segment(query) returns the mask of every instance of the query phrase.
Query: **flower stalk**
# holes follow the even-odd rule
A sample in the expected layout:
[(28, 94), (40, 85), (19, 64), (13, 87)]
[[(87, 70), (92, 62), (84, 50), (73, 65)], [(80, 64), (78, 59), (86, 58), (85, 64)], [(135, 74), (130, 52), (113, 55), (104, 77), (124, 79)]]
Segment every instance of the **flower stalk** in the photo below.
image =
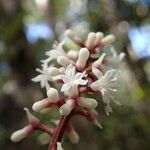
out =
[[(119, 65), (124, 56), (122, 52), (119, 56), (111, 45), (110, 53), (113, 56), (107, 56), (105, 52), (101, 52), (101, 55), (98, 53), (103, 50), (100, 48), (110, 45), (115, 39), (114, 35), (109, 35), (105, 37), (103, 33), (99, 32), (96, 33), (92, 32), (88, 34), (86, 40), (84, 41), (71, 30), (70, 29), (65, 32), (67, 37), (80, 47), (79, 51), (71, 50), (66, 53), (64, 46), (66, 44), (65, 41), (55, 42), (52, 49), (45, 54), (49, 57), (42, 61), (41, 69), (36, 69), (40, 74), (31, 80), (35, 82), (40, 82), (41, 88), (46, 88), (47, 97), (42, 100), (38, 101), (33, 104), (32, 108), (35, 112), (39, 112), (43, 113), (55, 106), (59, 109), (60, 115), (59, 121), (54, 128), (49, 127), (44, 124), (38, 119), (26, 108), (25, 109), (29, 122), (24, 128), (13, 133), (11, 137), (11, 141), (18, 142), (25, 138), (31, 134), (35, 131), (39, 130), (44, 132), (48, 134), (51, 138), (49, 145), (48, 150), (63, 150), (61, 143), (64, 133), (66, 132), (72, 143), (76, 144), (79, 140), (79, 136), (70, 122), (73, 116), (77, 115), (85, 118), (92, 123), (98, 127), (102, 129), (102, 125), (98, 122), (97, 118), (97, 114), (96, 108), (98, 104), (101, 99), (104, 104), (106, 115), (112, 114), (111, 102), (117, 89), (117, 85), (118, 75)], [(84, 96), (90, 93), (91, 97)], [(52, 84), (55, 87), (51, 87)]]

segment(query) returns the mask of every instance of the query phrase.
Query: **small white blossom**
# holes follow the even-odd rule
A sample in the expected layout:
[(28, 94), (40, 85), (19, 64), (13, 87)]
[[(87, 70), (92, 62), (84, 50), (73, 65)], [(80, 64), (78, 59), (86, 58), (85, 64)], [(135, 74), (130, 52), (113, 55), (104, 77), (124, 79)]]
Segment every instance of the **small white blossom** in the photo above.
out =
[(111, 47), (111, 53), (113, 55), (109, 57), (108, 60), (111, 66), (115, 67), (113, 68), (118, 68), (120, 64), (125, 56), (125, 53), (123, 52), (119, 53), (121, 54), (117, 54), (117, 52), (113, 49), (115, 48)]
[(107, 71), (103, 76), (103, 73), (99, 70), (96, 68), (92, 68), (92, 73), (93, 71), (94, 75), (99, 79), (97, 80), (90, 85), (93, 90), (96, 91), (100, 91), (102, 94), (104, 104), (105, 103), (109, 103), (113, 96), (113, 93), (117, 91), (116, 88), (117, 72), (118, 71), (114, 69)]
[(62, 76), (61, 74), (61, 79), (62, 79), (64, 83), (61, 89), (61, 91), (65, 93), (67, 95), (74, 96), (78, 94), (78, 85), (83, 85), (87, 84), (88, 80), (84, 80), (83, 78), (87, 76), (86, 75), (85, 72), (81, 73), (81, 72), (76, 73), (76, 69), (75, 66), (74, 66), (71, 64), (68, 66), (67, 67), (64, 74)]
[(59, 43), (55, 43), (53, 46), (53, 49), (48, 51), (45, 53), (48, 57), (46, 60), (43, 61), (48, 61), (49, 62), (55, 59), (59, 56), (66, 56), (66, 53), (63, 48), (64, 42), (64, 41)]
[(32, 81), (36, 82), (40, 82), (40, 84), (42, 88), (46, 87), (47, 91), (50, 87), (50, 86), (48, 82), (52, 80), (50, 75), (49, 72), (48, 62), (44, 61), (46, 62), (43, 62), (42, 66), (42, 70), (37, 68), (36, 71), (40, 73), (42, 73), (36, 76), (37, 77), (32, 78)]

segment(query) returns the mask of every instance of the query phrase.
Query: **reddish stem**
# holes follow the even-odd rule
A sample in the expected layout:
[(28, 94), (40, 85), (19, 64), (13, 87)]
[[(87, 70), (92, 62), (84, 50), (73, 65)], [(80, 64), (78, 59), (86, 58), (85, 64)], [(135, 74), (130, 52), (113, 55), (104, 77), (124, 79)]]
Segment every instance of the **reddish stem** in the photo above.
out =
[(73, 43), (74, 42), (81, 47), (85, 47), (85, 45), (83, 41), (78, 37), (76, 37), (78, 36), (74, 37)]
[(96, 48), (101, 47), (103, 47), (103, 44), (100, 42), (92, 46), (89, 50), (92, 54), (95, 54), (96, 52)]
[(61, 140), (63, 136), (63, 134), (67, 125), (68, 122), (72, 115), (72, 112), (71, 114), (67, 116), (63, 116), (61, 117), (59, 122), (55, 130), (54, 129), (54, 134), (53, 134), (51, 142), (49, 146), (48, 150), (57, 150), (57, 142), (61, 142)]
[(74, 112), (74, 115), (79, 115), (85, 117), (88, 121), (93, 122), (94, 122), (95, 118), (96, 118), (95, 115), (88, 111), (79, 110), (78, 108), (78, 110), (74, 110), (73, 114)]
[(34, 130), (40, 130), (44, 132), (50, 134), (48, 135), (53, 136), (53, 129), (48, 127), (47, 126), (43, 124), (39, 124), (38, 126), (34, 127)]
[(85, 93), (91, 93), (97, 96), (101, 96), (103, 94), (99, 91), (95, 91), (91, 89), (93, 88), (89, 87), (81, 87), (80, 86), (79, 91), (80, 94)]

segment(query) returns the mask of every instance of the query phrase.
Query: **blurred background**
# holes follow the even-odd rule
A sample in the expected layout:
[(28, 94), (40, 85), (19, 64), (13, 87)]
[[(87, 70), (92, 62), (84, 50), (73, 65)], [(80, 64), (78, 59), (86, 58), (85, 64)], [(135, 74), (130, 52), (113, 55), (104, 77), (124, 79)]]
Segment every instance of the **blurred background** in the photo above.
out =
[[(41, 141), (41, 133), (37, 133), (17, 144), (13, 144), (9, 139), (12, 132), (23, 127), (27, 122), (25, 113), (22, 107), (27, 107), (31, 108), (33, 102), (39, 100), (45, 96), (45, 90), (42, 91), (39, 85), (31, 82), (31, 78), (36, 75), (35, 68), (40, 66), (40, 60), (44, 58), (45, 51), (51, 49), (52, 43), (56, 40), (62, 39), (59, 35), (63, 33), (65, 29), (72, 27), (78, 33), (92, 31), (100, 31), (106, 34), (113, 33), (116, 37), (115, 48), (118, 52), (122, 51), (126, 53), (124, 67), (121, 71), (122, 79), (121, 86), (116, 99), (123, 104), (123, 107), (113, 106), (114, 113), (108, 118), (103, 110), (99, 115), (99, 119), (105, 129), (100, 130), (86, 121), (78, 118), (75, 118), (80, 122), (73, 121), (80, 136), (80, 141), (78, 145), (72, 145), (67, 138), (64, 138), (63, 148), (67, 150), (146, 150), (150, 150), (150, 111), (149, 107), (150, 101), (150, 19), (150, 0), (0, 0), (0, 150), (46, 150), (48, 145)], [(48, 115), (43, 115), (37, 114), (45, 123), (49, 123), (49, 120), (58, 118), (58, 116), (53, 109)]]

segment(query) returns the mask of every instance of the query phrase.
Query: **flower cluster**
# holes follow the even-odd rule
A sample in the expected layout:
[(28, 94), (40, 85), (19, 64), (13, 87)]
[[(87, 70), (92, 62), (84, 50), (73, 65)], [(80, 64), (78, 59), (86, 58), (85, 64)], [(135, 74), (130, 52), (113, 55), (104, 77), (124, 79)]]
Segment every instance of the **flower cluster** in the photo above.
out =
[[(100, 128), (102, 128), (96, 117), (97, 113), (96, 109), (99, 99), (103, 101), (106, 113), (108, 115), (112, 113), (111, 102), (113, 99), (114, 94), (117, 90), (118, 68), (120, 63), (124, 56), (124, 52), (118, 55), (114, 49), (111, 44), (115, 39), (114, 35), (109, 35), (104, 37), (103, 33), (99, 32), (95, 33), (93, 32), (89, 33), (86, 40), (84, 41), (71, 30), (69, 29), (64, 33), (68, 38), (81, 48), (78, 50), (71, 50), (67, 52), (64, 47), (66, 43), (65, 41), (57, 42), (53, 45), (53, 49), (46, 52), (47, 58), (41, 61), (42, 65), (41, 64), (42, 69), (36, 69), (40, 74), (31, 80), (35, 82), (40, 82), (41, 88), (46, 88), (47, 96), (45, 99), (38, 101), (33, 104), (32, 109), (36, 112), (45, 112), (54, 106), (59, 108), (60, 116), (60, 120), (56, 124), (56, 128), (51, 128), (47, 126), (40, 122), (40, 120), (33, 116), (27, 108), (25, 108), (29, 122), (24, 128), (13, 133), (11, 137), (11, 140), (17, 143), (37, 130), (40, 130), (46, 133), (51, 137), (51, 141), (49, 145), (49, 150), (63, 150), (61, 144), (61, 140), (63, 136), (64, 132), (66, 132), (69, 138), (72, 143), (77, 143), (79, 139), (79, 135), (78, 135), (70, 121), (71, 117), (77, 115), (82, 116)], [(102, 52), (102, 48), (108, 46), (108, 45), (112, 47), (109, 50), (111, 55), (109, 56)], [(85, 93), (91, 94), (91, 97), (85, 97)]]

